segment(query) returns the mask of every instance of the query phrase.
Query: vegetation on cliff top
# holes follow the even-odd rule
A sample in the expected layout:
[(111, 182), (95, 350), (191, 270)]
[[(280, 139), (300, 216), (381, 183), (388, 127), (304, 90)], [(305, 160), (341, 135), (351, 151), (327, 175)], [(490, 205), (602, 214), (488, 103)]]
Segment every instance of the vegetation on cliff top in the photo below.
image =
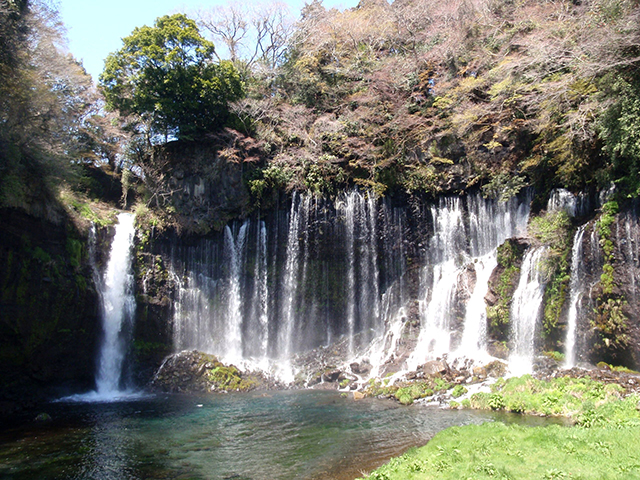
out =
[(274, 193), (297, 189), (330, 196), (349, 186), (359, 186), (381, 194), (402, 193), (436, 195), (481, 187), (485, 195), (505, 199), (531, 184), (543, 195), (551, 188), (562, 186), (575, 190), (608, 188), (613, 181), (621, 198), (638, 196), (637, 107), (640, 96), (637, 77), (640, 48), (639, 11), (636, 0), (597, 0), (545, 3), (534, 1), (479, 0), (460, 2), (362, 0), (357, 7), (343, 11), (327, 9), (317, 0), (306, 5), (292, 30), (272, 10), (273, 28), (279, 32), (278, 54), (269, 61), (257, 62), (251, 48), (236, 48), (236, 40), (247, 46), (247, 36), (229, 37), (238, 21), (240, 7), (217, 10), (218, 22), (200, 12), (198, 24), (215, 38), (225, 40), (237, 68), (245, 75), (246, 97), (232, 104), (228, 127), (255, 142), (260, 152), (245, 159), (240, 141), (221, 145), (217, 153), (242, 165), (245, 186), (254, 199), (254, 207), (267, 208), (273, 204)]
[[(637, 0), (595, 0), (542, 3), (535, 1), (479, 0), (455, 2), (362, 0), (357, 7), (342, 11), (325, 8), (319, 0), (307, 4), (295, 24), (280, 6), (258, 9), (237, 4), (198, 13), (196, 22), (182, 13), (159, 18), (154, 27), (138, 27), (108, 59), (101, 81), (102, 99), (78, 63), (55, 46), (64, 43), (54, 11), (38, 0), (2, 3), (2, 125), (2, 206), (27, 205), (36, 178), (56, 179), (83, 164), (110, 165), (113, 172), (125, 167), (128, 186), (139, 184), (138, 198), (171, 219), (176, 209), (169, 196), (156, 194), (172, 165), (144, 169), (162, 143), (173, 138), (200, 140), (208, 132), (234, 131), (215, 137), (223, 140), (211, 153), (241, 166), (245, 187), (254, 199), (253, 208), (269, 208), (277, 191), (299, 189), (332, 196), (344, 187), (357, 185), (382, 194), (401, 192), (429, 194), (456, 193), (480, 186), (486, 196), (509, 197), (526, 185), (535, 185), (541, 194), (556, 186), (578, 189), (607, 187), (614, 181), (620, 198), (639, 195), (640, 91), (640, 11)], [(222, 54), (205, 35), (227, 46), (229, 61), (218, 58)], [(247, 138), (253, 146), (249, 156), (242, 152)], [(120, 114), (104, 112), (104, 102)], [(72, 178), (73, 184), (82, 190), (82, 181)]]
[(150, 137), (161, 135), (167, 140), (170, 136), (182, 139), (192, 139), (197, 135), (202, 135), (224, 126), (229, 116), (228, 103), (243, 97), (243, 84), (238, 71), (230, 61), (214, 62), (215, 50), (214, 44), (202, 37), (194, 21), (182, 13), (158, 18), (153, 27), (136, 28), (131, 35), (123, 39), (124, 46), (118, 51), (109, 55), (105, 63), (105, 69), (100, 78), (100, 85), (108, 108), (119, 111), (120, 115), (129, 119), (126, 127), (139, 135)]
[[(248, 116), (254, 119), (250, 133), (263, 141), (270, 158), (269, 165), (293, 173), (290, 186), (331, 194), (331, 184), (351, 182), (383, 192), (396, 190), (433, 193), (459, 191), (482, 183), (488, 195), (512, 194), (528, 182), (544, 189), (560, 185), (571, 188), (602, 187), (614, 180), (625, 193), (637, 195), (637, 187), (628, 172), (637, 172), (637, 157), (627, 141), (637, 129), (635, 108), (638, 56), (638, 3), (617, 0), (549, 3), (488, 0), (446, 3), (429, 1), (392, 2), (369, 0), (343, 12), (327, 10), (317, 0), (306, 7), (290, 41), (288, 57), (269, 84), (253, 83), (250, 97), (242, 103)], [(321, 174), (324, 185), (309, 178)], [(618, 96), (624, 90), (629, 99)]]

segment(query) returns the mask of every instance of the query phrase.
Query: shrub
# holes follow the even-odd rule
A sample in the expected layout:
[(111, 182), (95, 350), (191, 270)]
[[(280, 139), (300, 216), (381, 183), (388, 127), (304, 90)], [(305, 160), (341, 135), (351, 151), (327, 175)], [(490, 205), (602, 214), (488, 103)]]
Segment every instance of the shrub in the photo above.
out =
[(460, 385), (456, 385), (453, 389), (451, 395), (453, 398), (457, 398), (467, 393), (468, 391), (464, 386)]

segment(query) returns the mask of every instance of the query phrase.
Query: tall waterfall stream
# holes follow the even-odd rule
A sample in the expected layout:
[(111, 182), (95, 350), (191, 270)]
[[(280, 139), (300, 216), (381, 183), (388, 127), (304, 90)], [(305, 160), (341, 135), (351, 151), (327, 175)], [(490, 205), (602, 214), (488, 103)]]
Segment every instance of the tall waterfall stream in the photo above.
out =
[(94, 274), (100, 295), (102, 326), (102, 336), (96, 373), (96, 391), (64, 398), (63, 401), (95, 402), (106, 402), (120, 400), (127, 397), (136, 397), (140, 395), (127, 389), (122, 374), (135, 308), (135, 300), (133, 292), (134, 280), (132, 269), (132, 253), (135, 230), (135, 217), (129, 213), (120, 213), (111, 245), (105, 273), (103, 277), (94, 268)]

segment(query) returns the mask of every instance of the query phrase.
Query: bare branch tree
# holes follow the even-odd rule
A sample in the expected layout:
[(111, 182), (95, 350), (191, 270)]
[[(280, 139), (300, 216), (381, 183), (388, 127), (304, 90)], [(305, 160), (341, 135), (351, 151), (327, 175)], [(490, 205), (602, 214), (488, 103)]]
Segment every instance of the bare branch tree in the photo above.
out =
[(288, 7), (284, 4), (279, 2), (275, 2), (267, 5), (260, 6), (253, 10), (252, 24), (256, 33), (256, 37), (254, 53), (248, 61), (250, 66), (257, 62), (264, 67), (270, 70), (274, 69), (282, 62), (289, 40), (294, 32), (294, 23), (289, 13)]
[(282, 62), (289, 41), (294, 29), (294, 22), (285, 3), (274, 2), (255, 5), (250, 3), (239, 3), (197, 12), (198, 23), (204, 31), (208, 32), (214, 41), (221, 41), (227, 48), (230, 60), (234, 62), (243, 61), (249, 69), (258, 66), (271, 71)]
[(245, 4), (231, 4), (226, 6), (218, 6), (208, 10), (201, 10), (197, 12), (198, 24), (213, 37), (214, 40), (220, 40), (224, 43), (228, 50), (231, 61), (236, 62), (240, 59), (242, 50), (245, 46), (245, 42), (249, 33), (251, 23), (248, 19), (250, 14)]

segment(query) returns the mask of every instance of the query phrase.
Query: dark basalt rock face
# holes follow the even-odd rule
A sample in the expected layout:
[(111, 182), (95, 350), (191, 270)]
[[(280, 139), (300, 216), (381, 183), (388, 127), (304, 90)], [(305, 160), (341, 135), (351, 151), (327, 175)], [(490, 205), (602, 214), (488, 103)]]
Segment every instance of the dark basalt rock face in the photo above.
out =
[(147, 167), (156, 174), (151, 176), (157, 182), (152, 187), (154, 195), (152, 201), (161, 208), (170, 203), (175, 212), (174, 219), (182, 230), (199, 234), (205, 234), (212, 230), (219, 229), (229, 220), (244, 216), (250, 209), (250, 199), (248, 190), (243, 180), (245, 170), (261, 160), (259, 145), (252, 139), (232, 130), (227, 130), (217, 135), (204, 138), (196, 142), (178, 141), (156, 147)]
[(100, 330), (98, 295), (93, 284), (92, 269), (89, 264), (86, 237), (66, 221), (55, 222), (34, 217), (16, 209), (0, 209), (0, 336), (0, 416), (31, 405), (51, 396), (93, 387), (96, 348)]

